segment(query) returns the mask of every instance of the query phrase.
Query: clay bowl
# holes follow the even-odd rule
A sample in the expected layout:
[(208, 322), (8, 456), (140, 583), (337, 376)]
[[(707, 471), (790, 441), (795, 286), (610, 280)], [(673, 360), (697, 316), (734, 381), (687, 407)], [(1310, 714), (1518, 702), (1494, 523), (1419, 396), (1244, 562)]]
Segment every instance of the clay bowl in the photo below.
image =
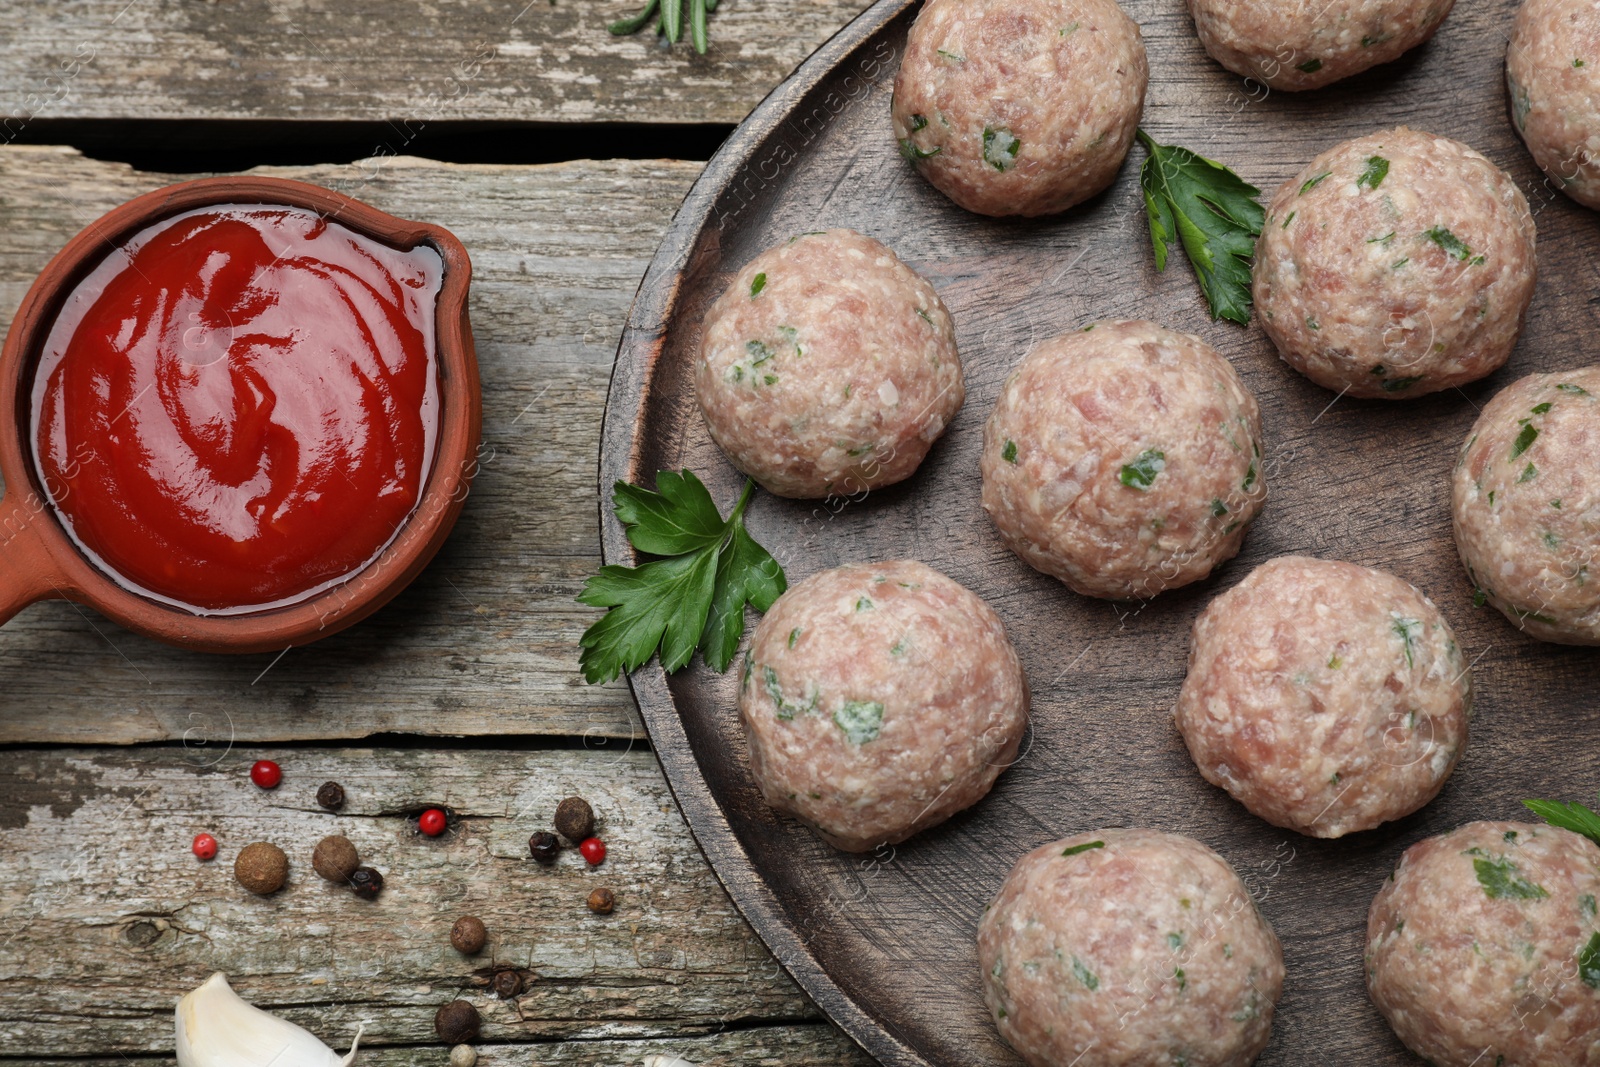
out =
[[(34, 601), (61, 598), (85, 604), (130, 630), (185, 648), (210, 652), (253, 653), (305, 644), (346, 628), (378, 609), (412, 581), (442, 545), (458, 517), (476, 471), (481, 422), (480, 386), (467, 306), (471, 267), (466, 248), (448, 231), (435, 225), (398, 219), (342, 194), (296, 181), (248, 176), (207, 178), (178, 184), (145, 194), (108, 213), (74, 237), (46, 267), (23, 299), (0, 353), (0, 411), (10, 418), (0, 429), (0, 470), (6, 485), (0, 504), (0, 624)], [(244, 203), (278, 204), (313, 210), (381, 243), (405, 251), (426, 243), (442, 257), (443, 273), (436, 314), (436, 356), (441, 400), (436, 452), (413, 514), (386, 549), (364, 568), (316, 596), (288, 605), (243, 614), (199, 615), (149, 599), (127, 589), (83, 555), (62, 526), (39, 483), (30, 452), (32, 383), (40, 352), (64, 300), (111, 249), (154, 222), (198, 207)]]

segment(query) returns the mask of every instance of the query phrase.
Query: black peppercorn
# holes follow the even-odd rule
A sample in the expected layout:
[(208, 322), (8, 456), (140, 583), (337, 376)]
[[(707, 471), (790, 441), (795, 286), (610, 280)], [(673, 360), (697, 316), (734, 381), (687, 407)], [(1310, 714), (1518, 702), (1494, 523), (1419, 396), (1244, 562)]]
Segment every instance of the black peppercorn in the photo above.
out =
[(545, 831), (541, 831), (530, 836), (529, 841), (530, 852), (534, 859), (545, 865), (550, 865), (556, 863), (561, 847), (560, 841), (555, 834)]
[(454, 1044), (475, 1041), (480, 1037), (480, 1017), (476, 1008), (466, 1001), (458, 1000), (447, 1004), (440, 1008), (436, 1015), (434, 1022), (436, 1033), (445, 1043)]
[(316, 801), (323, 808), (330, 811), (337, 811), (345, 804), (345, 793), (343, 788), (338, 782), (330, 781), (320, 786), (316, 794)]
[(581, 797), (569, 797), (559, 804), (554, 817), (555, 830), (574, 844), (593, 836), (595, 819), (592, 807)]
[(491, 987), (496, 994), (503, 999), (509, 999), (517, 996), (522, 990), (522, 981), (518, 973), (513, 970), (507, 969), (496, 972), (491, 981)]
[(372, 900), (376, 899), (383, 888), (384, 882), (382, 874), (374, 868), (363, 866), (357, 868), (350, 876), (349, 880), (354, 893), (363, 899)]

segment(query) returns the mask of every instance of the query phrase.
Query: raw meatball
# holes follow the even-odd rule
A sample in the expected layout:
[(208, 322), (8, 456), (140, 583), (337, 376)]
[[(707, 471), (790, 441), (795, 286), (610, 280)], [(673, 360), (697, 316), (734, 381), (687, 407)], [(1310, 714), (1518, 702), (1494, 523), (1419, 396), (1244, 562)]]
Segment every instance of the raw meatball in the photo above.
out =
[(1536, 283), (1535, 228), (1526, 199), (1513, 180), (1482, 155), (1461, 143), (1402, 128), (1343, 143), (1320, 156), (1274, 195), (1257, 249), (1253, 289), (1262, 324), (1286, 362), (1320, 385), (1358, 397), (1401, 400), (1476, 380), (1503, 366), (1516, 342)]
[(1451, 774), (1466, 743), (1471, 706), (1471, 679), (1453, 632), (1431, 601), (1409, 584), (1389, 574), (1347, 563), (1289, 556), (1268, 561), (1208, 606), (1195, 623), (1187, 676), (1177, 704), (1176, 722), (1202, 775), (1270, 823), (1320, 838), (1335, 838), (1405, 816), (1431, 801)]
[(1600, 8), (1591, 0), (1525, 0), (1517, 14), (1507, 58), (1507, 77), (1513, 120), (1537, 163), (1564, 192), (1583, 205), (1600, 209), (1600, 80)]
[(1367, 929), (1366, 970), (1369, 996), (1406, 1045), (1436, 1067), (1591, 1067), (1600, 1063), (1600, 924), (1595, 915), (1600, 891), (1600, 846), (1566, 829), (1515, 822), (1475, 822), (1411, 846), (1372, 903)]
[(902, 152), (932, 184), (964, 209), (990, 216), (1039, 216), (1063, 211), (1106, 189), (1114, 180), (1135, 136), (1148, 82), (1148, 62), (1138, 26), (1111, 0), (928, 0), (910, 31), (891, 106), (894, 131)]
[(1560, 644), (1600, 645), (1600, 565), (1592, 566), (1600, 555), (1600, 469), (1594, 464), (1600, 436), (1600, 365), (1568, 372), (1530, 375), (1505, 388), (1484, 407), (1461, 453), (1453, 477), (1453, 513), (1456, 547), (1479, 594), (1530, 636)]
[(912, 474), (964, 402), (965, 390), (951, 317), (930, 284), (876, 240), (842, 229), (800, 236), (761, 254), (743, 268), (707, 313), (695, 379), (697, 399), (711, 435), (735, 465), (775, 495), (804, 498), (852, 494), (902, 481)]
[(1005, 542), (1025, 561), (1082, 594), (1113, 599), (1145, 598), (1200, 579), (1238, 552), (1247, 527), (1265, 503), (1266, 487), (1260, 463), (1260, 410), (1226, 359), (1198, 338), (1143, 321), (1104, 322), (1046, 342), (1030, 353), (1007, 381), (986, 427), (982, 460), (983, 504)]
[(1019, 660), (998, 617), (981, 599), (951, 579), (916, 561), (845, 566), (813, 575), (784, 594), (755, 628), (738, 700), (754, 778), (771, 807), (796, 816), (836, 848), (858, 852), (901, 841), (978, 802), (1016, 757), (1027, 724), (1028, 690)]
[(1211, 849), (1187, 837), (1143, 829), (1113, 829), (1080, 834), (1040, 847), (1019, 860), (979, 924), (978, 947), (985, 999), (1002, 1037), (1034, 1067), (1246, 1067), (1266, 1046), (1285, 975), (1279, 941), (1234, 870)]
[(1283, 0), (1188, 0), (1199, 36), (1207, 52), (1226, 69), (1286, 92), (1319, 88), (1392, 60), (1430, 39), (1450, 12), (1455, 0), (1338, 0), (1294, 3)]

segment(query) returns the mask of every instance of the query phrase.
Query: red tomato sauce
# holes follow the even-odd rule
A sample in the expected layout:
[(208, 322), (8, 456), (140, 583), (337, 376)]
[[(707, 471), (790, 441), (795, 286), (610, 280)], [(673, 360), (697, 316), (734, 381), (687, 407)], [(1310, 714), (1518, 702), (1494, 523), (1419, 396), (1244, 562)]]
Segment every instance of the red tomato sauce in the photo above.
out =
[(195, 210), (154, 224), (117, 247), (68, 297), (46, 342), (33, 382), (34, 456), (41, 482), (62, 523), (83, 551), (127, 588), (203, 615), (253, 610), (303, 600), (355, 574), (384, 550), (416, 507), (434, 455), (439, 405), (434, 320), (443, 262), (430, 247), (398, 252), (310, 211), (291, 207), (228, 205)]

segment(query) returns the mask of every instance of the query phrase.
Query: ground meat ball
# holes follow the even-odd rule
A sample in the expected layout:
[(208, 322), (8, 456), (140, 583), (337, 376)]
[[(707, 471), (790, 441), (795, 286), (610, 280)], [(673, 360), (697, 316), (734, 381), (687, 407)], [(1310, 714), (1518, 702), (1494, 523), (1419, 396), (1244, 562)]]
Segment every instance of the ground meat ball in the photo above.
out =
[(986, 427), (982, 461), (983, 505), (1005, 541), (1025, 561), (1082, 594), (1113, 599), (1144, 598), (1200, 579), (1238, 552), (1247, 527), (1264, 504), (1266, 489), (1261, 464), (1259, 408), (1224, 357), (1196, 337), (1142, 321), (1102, 322), (1042, 344), (1029, 354), (1008, 380)]
[(1457, 549), (1478, 593), (1527, 634), (1545, 641), (1584, 645), (1600, 645), (1600, 471), (1594, 464), (1600, 449), (1600, 365), (1569, 372), (1526, 376), (1500, 392), (1484, 407), (1461, 453), (1453, 477), (1453, 518)]
[(770, 806), (796, 816), (837, 848), (857, 852), (901, 841), (978, 802), (1016, 757), (1027, 723), (1028, 689), (1016, 654), (998, 617), (981, 599), (944, 575), (916, 561), (845, 566), (813, 575), (784, 594), (756, 627), (744, 669), (738, 705), (749, 745), (751, 772)]
[(1536, 282), (1535, 227), (1526, 200), (1512, 179), (1484, 157), (1461, 143), (1402, 128), (1343, 143), (1320, 156), (1274, 195), (1257, 251), (1253, 290), (1262, 325), (1286, 362), (1320, 385), (1358, 397), (1402, 400), (1479, 379), (1504, 364), (1516, 342)]
[(695, 380), (698, 401), (712, 437), (735, 465), (775, 495), (804, 498), (852, 494), (898, 482), (911, 475), (961, 406), (966, 395), (951, 316), (929, 283), (878, 242), (847, 229), (802, 235), (760, 255), (742, 269), (707, 314)]
[(1326, 3), (1291, 3), (1284, 0), (1188, 0), (1201, 42), (1209, 54), (1225, 68), (1284, 92), (1319, 88), (1395, 59), (1431, 38), (1451, 11), (1455, 0), (1332, 0)]
[(1347, 563), (1283, 556), (1261, 565), (1236, 587), (1213, 601), (1195, 622), (1187, 676), (1176, 708), (1176, 722), (1203, 776), (1270, 823), (1316, 837), (1335, 838), (1405, 816), (1431, 801), (1451, 774), (1466, 743), (1471, 706), (1471, 679), (1453, 632), (1434, 605), (1413, 586), (1387, 573)]
[(1113, 829), (1080, 834), (1040, 847), (1019, 860), (979, 924), (978, 949), (985, 999), (1002, 1037), (1034, 1067), (1246, 1067), (1266, 1046), (1285, 975), (1279, 941), (1232, 868), (1211, 849), (1187, 837), (1141, 829)]
[(1595, 905), (1600, 893), (1600, 846), (1565, 829), (1514, 822), (1475, 822), (1411, 846), (1372, 903), (1367, 930), (1366, 969), (1369, 996), (1407, 1046), (1437, 1067), (1591, 1067), (1600, 1063), (1600, 926)]
[(1591, 208), (1600, 208), (1600, 80), (1600, 8), (1591, 0), (1525, 0), (1518, 12), (1507, 57), (1507, 76), (1513, 120), (1538, 165), (1573, 199)]
[(1112, 0), (928, 0), (910, 31), (891, 106), (894, 131), (902, 152), (932, 184), (963, 208), (989, 216), (1039, 216), (1063, 211), (1107, 188), (1114, 180), (1130, 148), (1141, 115), (1148, 79), (1148, 62), (1138, 27)]

